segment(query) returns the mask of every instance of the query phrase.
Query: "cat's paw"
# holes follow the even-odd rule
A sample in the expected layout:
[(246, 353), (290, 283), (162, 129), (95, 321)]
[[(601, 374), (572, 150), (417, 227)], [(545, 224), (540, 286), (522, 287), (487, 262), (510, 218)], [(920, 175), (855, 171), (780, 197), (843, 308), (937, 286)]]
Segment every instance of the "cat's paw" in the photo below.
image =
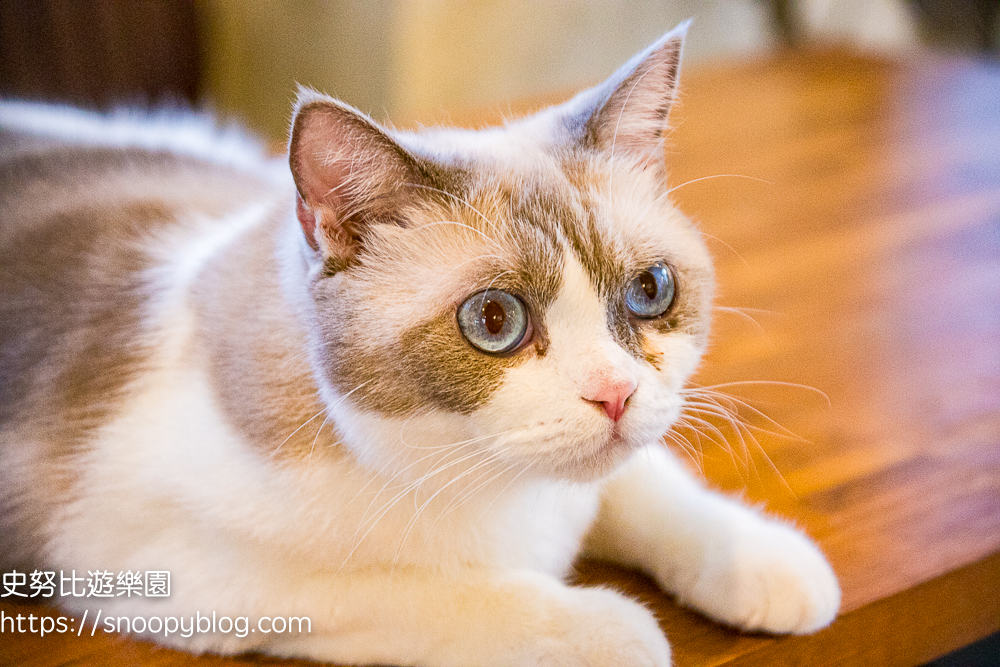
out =
[(539, 667), (668, 667), (671, 663), (669, 645), (653, 615), (643, 606), (609, 590), (596, 588), (579, 589), (571, 588), (563, 602), (568, 603), (559, 619), (553, 619), (536, 648), (534, 658), (528, 662)]
[(807, 537), (786, 525), (758, 518), (752, 525), (741, 530), (715, 552), (707, 554), (703, 569), (686, 590), (678, 591), (684, 602), (723, 622), (743, 629), (779, 633), (807, 634), (826, 626), (834, 619), (840, 604), (840, 589), (834, 572), (822, 553)]

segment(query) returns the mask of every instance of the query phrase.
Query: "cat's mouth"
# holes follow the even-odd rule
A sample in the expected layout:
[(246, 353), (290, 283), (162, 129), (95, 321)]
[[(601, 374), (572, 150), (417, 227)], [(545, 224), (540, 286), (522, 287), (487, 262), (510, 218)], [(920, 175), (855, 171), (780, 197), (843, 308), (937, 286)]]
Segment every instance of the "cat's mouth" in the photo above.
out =
[(632, 439), (627, 436), (619, 424), (615, 424), (612, 430), (598, 443), (589, 451), (576, 458), (572, 464), (566, 466), (562, 473), (568, 477), (583, 481), (590, 481), (598, 479), (609, 474), (625, 461), (635, 448), (635, 444)]

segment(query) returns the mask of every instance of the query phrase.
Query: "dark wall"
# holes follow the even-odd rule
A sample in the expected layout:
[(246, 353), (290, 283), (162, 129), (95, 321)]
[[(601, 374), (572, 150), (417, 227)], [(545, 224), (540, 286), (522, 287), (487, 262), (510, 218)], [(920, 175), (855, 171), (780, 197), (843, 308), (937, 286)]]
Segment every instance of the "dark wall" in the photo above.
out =
[(198, 24), (193, 0), (0, 0), (0, 96), (65, 101), (88, 106), (104, 107), (125, 102), (196, 101), (199, 95), (201, 68)]

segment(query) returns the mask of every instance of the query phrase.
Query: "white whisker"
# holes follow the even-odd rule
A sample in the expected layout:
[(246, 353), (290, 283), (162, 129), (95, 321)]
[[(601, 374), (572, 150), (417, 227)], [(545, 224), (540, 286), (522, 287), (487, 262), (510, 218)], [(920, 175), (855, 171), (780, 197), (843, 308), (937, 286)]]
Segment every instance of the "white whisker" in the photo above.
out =
[[(689, 428), (699, 436), (704, 435), (712, 442), (723, 447), (730, 455), (741, 474), (750, 473), (760, 479), (752, 449), (762, 456), (787, 491), (794, 497), (794, 493), (755, 434), (763, 434), (800, 441), (805, 439), (781, 425), (745, 400), (719, 391), (724, 387), (751, 386), (770, 386), (787, 387), (815, 392), (829, 400), (825, 393), (812, 387), (793, 383), (774, 381), (737, 381), (702, 387), (693, 387), (682, 390), (682, 395), (686, 398), (682, 416), (677, 425), (680, 429)], [(719, 426), (710, 419), (719, 419), (728, 426), (741, 451), (740, 464), (737, 464), (737, 453)], [(766, 428), (748, 420), (741, 414), (744, 410), (754, 419), (765, 424)], [(719, 442), (717, 437), (722, 437), (723, 443)]]
[(269, 454), (268, 458), (273, 458), (285, 443), (295, 435), (300, 430), (315, 419), (326, 412), (328, 411), (325, 407), (304, 422), (291, 433)]
[[(486, 216), (466, 199), (441, 189), (427, 185), (412, 183), (406, 183), (405, 186), (424, 189), (440, 193), (467, 207), (476, 213), (494, 232), (499, 234), (500, 226)], [(501, 246), (483, 233), (484, 238), (490, 240), (494, 245), (502, 250)]]
[(682, 187), (705, 180), (720, 178), (741, 178), (756, 181), (770, 185), (774, 185), (774, 183), (760, 178), (746, 175), (736, 174), (716, 174), (692, 179), (666, 190), (668, 194)]
[[(474, 449), (469, 453), (469, 448), (489, 439), (499, 437), (509, 431), (503, 431), (439, 446), (420, 446), (409, 444), (401, 436), (401, 444), (412, 449), (425, 450), (429, 452), (393, 474), (374, 495), (363, 515), (356, 530), (353, 547), (344, 560), (340, 567), (344, 567), (364, 541), (371, 533), (386, 514), (404, 498), (413, 493), (415, 513), (408, 524), (407, 535), (427, 504), (443, 490), (479, 466), (481, 461), (446, 482), (433, 493), (431, 497), (420, 506), (417, 498), (420, 488), (430, 480), (453, 468), (476, 458), (488, 455), (488, 450)], [(403, 476), (408, 472), (429, 459), (434, 459), (428, 471), (416, 478), (392, 487), (393, 482)], [(392, 497), (372, 512), (383, 492), (399, 489)], [(384, 473), (380, 472), (365, 484), (362, 490), (370, 485), (372, 481)]]

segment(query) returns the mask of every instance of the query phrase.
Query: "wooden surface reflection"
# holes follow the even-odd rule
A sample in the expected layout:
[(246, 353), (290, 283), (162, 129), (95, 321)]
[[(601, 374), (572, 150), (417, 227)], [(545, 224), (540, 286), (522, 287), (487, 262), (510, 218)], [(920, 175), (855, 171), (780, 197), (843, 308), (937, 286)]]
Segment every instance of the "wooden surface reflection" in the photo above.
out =
[[(724, 665), (917, 665), (1000, 629), (1000, 66), (966, 61), (925, 59), (903, 63), (829, 52), (785, 55), (750, 63), (686, 72), (669, 153), (675, 198), (711, 237), (721, 285), (713, 347), (696, 381), (747, 401), (741, 412), (749, 425), (738, 430), (719, 422), (729, 447), (689, 434), (695, 449), (685, 454), (716, 486), (743, 495), (800, 524), (821, 543), (842, 580), (844, 611), (831, 627), (811, 637), (774, 637), (733, 632), (678, 607), (640, 575), (600, 563), (579, 563), (579, 581), (615, 585), (641, 598), (658, 612), (681, 667)], [(194, 657), (122, 638), (0, 635), (0, 664), (184, 665), (305, 664), (254, 657)], [(38, 608), (3, 603), (4, 613), (38, 613)]]
[(676, 200), (715, 239), (721, 306), (746, 309), (717, 313), (714, 346), (697, 381), (706, 385), (734, 383), (722, 388), (765, 412), (773, 424), (743, 409), (753, 427), (740, 438), (730, 429), (727, 439), (737, 456), (703, 438), (704, 470), (715, 485), (743, 494), (804, 526), (821, 543), (842, 580), (843, 614), (830, 629), (807, 639), (739, 635), (653, 602), (664, 618), (678, 665), (918, 665), (1000, 628), (1000, 65), (928, 60), (903, 64), (836, 53), (789, 56), (689, 76), (671, 156)]

